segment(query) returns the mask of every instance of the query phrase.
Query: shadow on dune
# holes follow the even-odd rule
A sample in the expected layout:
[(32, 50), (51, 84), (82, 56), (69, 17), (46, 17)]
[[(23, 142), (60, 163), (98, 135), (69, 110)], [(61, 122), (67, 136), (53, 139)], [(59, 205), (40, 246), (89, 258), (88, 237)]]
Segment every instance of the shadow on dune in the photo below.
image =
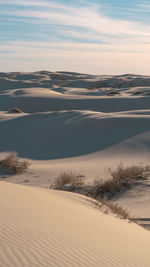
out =
[(9, 177), (14, 175), (14, 173), (8, 172), (10, 171), (0, 169), (0, 180), (3, 180), (8, 178)]
[(134, 98), (97, 98), (98, 97), (92, 98), (75, 98), (70, 96), (65, 98), (53, 97), (41, 98), (43, 97), (31, 97), (33, 96), (28, 97), (19, 95), (15, 97), (8, 97), (8, 95), (0, 95), (0, 104), (1, 110), (9, 110), (14, 106), (19, 108), (25, 112), (28, 113), (43, 112), (50, 111), (73, 110), (88, 110), (102, 112), (117, 112), (124, 111), (135, 110), (150, 109), (150, 96)]
[[(135, 118), (91, 118), (89, 114), (83, 115), (82, 113), (70, 111), (71, 112), (54, 112), (50, 114), (33, 114), (29, 116), (21, 117), (13, 120), (5, 121), (0, 123), (0, 151), (17, 151), (21, 157), (41, 160), (65, 158), (79, 156), (103, 150), (121, 142), (134, 136), (150, 131), (149, 119), (141, 118), (143, 119)], [(150, 140), (148, 140), (146, 146), (150, 148)]]
[[(109, 117), (104, 119), (101, 117), (93, 117), (93, 113), (88, 113), (77, 111), (80, 110), (87, 111), (87, 110), (106, 113), (136, 110), (145, 110), (150, 108), (150, 96), (134, 98), (134, 97), (124, 98), (120, 97), (108, 97), (104, 98), (94, 97), (63, 95), (62, 87), (68, 86), (64, 84), (69, 81), (68, 87), (81, 88), (90, 88), (96, 83), (97, 88), (110, 86), (125, 86), (126, 84), (133, 85), (139, 84), (143, 85), (143, 78), (137, 77), (135, 82), (134, 77), (127, 77), (126, 83), (118, 77), (107, 78), (102, 81), (97, 78), (91, 79), (95, 76), (66, 73), (54, 73), (43, 71), (32, 73), (16, 73), (0, 74), (0, 107), (1, 111), (7, 111), (14, 107), (20, 108), (23, 112), (32, 114), (27, 116), (16, 118), (12, 120), (0, 122), (0, 151), (17, 151), (21, 157), (44, 160), (49, 159), (55, 159), (79, 156), (103, 150), (142, 133), (150, 132), (149, 118), (129, 118)], [(41, 88), (41, 95), (43, 90), (43, 95), (39, 97), (34, 93), (28, 94), (27, 90), (20, 90), (23, 88), (33, 88), (35, 87)], [(49, 88), (61, 93), (59, 96), (48, 92), (44, 95), (44, 88)], [(145, 86), (150, 83), (149, 77), (144, 82)], [(45, 115), (36, 112), (48, 112), (53, 112)], [(149, 139), (145, 146), (150, 147)], [(10, 89), (20, 89), (14, 92)]]

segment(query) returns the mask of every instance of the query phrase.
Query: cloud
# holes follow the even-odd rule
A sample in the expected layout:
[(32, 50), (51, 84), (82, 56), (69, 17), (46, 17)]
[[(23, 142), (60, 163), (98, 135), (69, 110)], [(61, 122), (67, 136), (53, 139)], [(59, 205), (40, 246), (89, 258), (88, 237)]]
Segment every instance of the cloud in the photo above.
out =
[[(70, 7), (49, 2), (29, 2), (19, 1), (19, 2), (29, 7), (31, 5), (56, 8), (54, 9), (50, 9), (46, 11), (34, 10), (28, 9), (30, 10), (0, 10), (0, 14), (11, 16), (29, 18), (36, 19), (40, 20), (40, 23), (49, 23), (53, 25), (57, 25), (69, 27), (77, 27), (88, 30), (96, 32), (100, 34), (110, 35), (115, 36), (133, 35), (144, 36), (150, 36), (150, 26), (144, 25), (140, 23), (127, 20), (112, 19), (112, 18), (103, 15), (101, 11), (95, 10), (97, 6), (92, 9), (87, 6), (86, 8), (78, 7)], [(18, 1), (13, 1), (12, 4), (17, 4)]]
[[(147, 53), (135, 53), (129, 52), (123, 53), (119, 51), (101, 51), (95, 50), (92, 46), (90, 51), (83, 48), (82, 49), (71, 47), (73, 48), (63, 50), (62, 47), (51, 47), (47, 48), (39, 47), (29, 47), (18, 44), (18, 46), (14, 45), (14, 48), (7, 48), (14, 51), (11, 53), (6, 53), (5, 57), (1, 56), (1, 60), (0, 71), (33, 71), (45, 69), (47, 70), (54, 71), (62, 70), (67, 71), (73, 71), (85, 73), (102, 74), (111, 74), (132, 73), (143, 74), (141, 73), (149, 74), (149, 61), (147, 57)], [(3, 49), (7, 49), (5, 46)]]
[[(150, 25), (141, 22), (137, 22), (127, 19), (118, 19), (104, 14), (102, 5), (90, 5), (86, 1), (86, 6), (77, 4), (71, 6), (62, 4), (52, 1), (42, 1), (4, 0), (0, 0), (0, 14), (8, 17), (13, 20), (20, 20), (24, 25), (28, 22), (28, 26), (36, 25), (37, 41), (32, 41), (30, 33), (26, 42), (20, 38), (16, 43), (13, 39), (9, 43), (5, 42), (5, 38), (0, 44), (1, 58), (6, 60), (8, 67), (13, 65), (11, 62), (23, 62), (21, 65), (25, 67), (27, 63), (35, 69), (38, 65), (42, 67), (41, 63), (46, 65), (51, 64), (55, 70), (57, 66), (59, 66), (78, 71), (76, 68), (79, 67), (81, 72), (94, 72), (91, 70), (102, 70), (101, 65), (99, 68), (99, 61), (104, 66), (104, 70), (108, 72), (112, 68), (113, 71), (117, 70), (127, 70), (127, 66), (131, 70), (138, 68), (138, 61), (140, 65), (139, 69), (144, 68), (144, 61), (146, 67), (150, 51)], [(45, 36), (40, 28), (42, 24), (46, 31)], [(131, 63), (127, 65), (127, 59)], [(53, 30), (54, 36), (48, 33), (52, 33)], [(41, 38), (42, 34), (44, 38)]]
[(43, 57), (45, 55), (52, 54), (53, 52), (57, 53), (57, 51), (61, 51), (62, 54), (66, 51), (73, 54), (74, 53), (82, 52), (83, 54), (88, 52), (89, 54), (100, 53), (112, 53), (117, 54), (115, 53), (131, 54), (135, 56), (136, 56), (137, 53), (144, 54), (146, 54), (145, 55), (150, 53), (150, 49), (149, 42), (145, 43), (144, 42), (139, 44), (139, 43), (128, 44), (128, 42), (122, 43), (120, 40), (120, 43), (116, 44), (115, 42), (110, 45), (101, 43), (102, 44), (96, 43), (87, 43), (73, 42), (75, 41), (70, 42), (66, 41), (60, 42), (61, 41), (53, 42), (49, 42), (29, 41), (11, 41), (13, 42), (5, 43), (0, 45), (0, 51), (6, 53), (13, 54), (11, 55), (16, 54), (22, 53), (22, 57), (24, 53), (26, 57), (31, 57), (31, 58), (35, 55), (39, 57)]
[(146, 4), (142, 2), (143, 3), (139, 3), (136, 5), (138, 9), (135, 9), (139, 11), (140, 10), (142, 12), (146, 12), (147, 13), (148, 12), (149, 14), (150, 10), (150, 4), (147, 4), (146, 2)]
[(55, 3), (54, 2), (40, 1), (30, 1), (26, 0), (28, 1), (16, 0), (1, 0), (0, 3), (1, 7), (3, 5), (18, 6), (33, 7), (37, 7), (54, 8), (68, 10), (68, 7), (64, 5)]

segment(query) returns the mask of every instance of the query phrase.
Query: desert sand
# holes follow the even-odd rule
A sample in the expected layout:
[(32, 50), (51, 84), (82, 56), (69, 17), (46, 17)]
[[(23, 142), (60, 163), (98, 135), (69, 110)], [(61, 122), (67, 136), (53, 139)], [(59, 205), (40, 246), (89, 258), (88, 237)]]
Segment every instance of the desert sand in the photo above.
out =
[(129, 266), (148, 267), (150, 262), (150, 232), (137, 225), (115, 218), (110, 214), (105, 214), (94, 207), (88, 198), (71, 193), (52, 191), (1, 182), (0, 187), (0, 212), (1, 216), (0, 225), (0, 266), (54, 266), (76, 266), (87, 266), (92, 267), (103, 266), (110, 267), (114, 266), (129, 267)]
[[(90, 184), (97, 178), (109, 179), (108, 168), (115, 169), (121, 162), (125, 167), (133, 164), (142, 165), (149, 165), (150, 149), (150, 76), (130, 74), (114, 76), (104, 76), (65, 72), (55, 72), (41, 71), (32, 73), (0, 73), (0, 159), (3, 159), (8, 152), (14, 151), (18, 152), (19, 157), (27, 159), (31, 164), (30, 169), (23, 175), (11, 175), (0, 171), (0, 208), (1, 216), (0, 233), (1, 237), (0, 254), (1, 266), (137, 266), (142, 267), (150, 266), (150, 252), (149, 248), (150, 232), (135, 224), (115, 218), (112, 214), (107, 215), (96, 209), (85, 197), (65, 192), (52, 191), (48, 189), (52, 181), (63, 172), (72, 172), (83, 176), (86, 183)], [(115, 198), (111, 202), (118, 203), (128, 211), (143, 224), (150, 225), (150, 179)], [(23, 112), (19, 113), (12, 112), (12, 108), (18, 108)]]

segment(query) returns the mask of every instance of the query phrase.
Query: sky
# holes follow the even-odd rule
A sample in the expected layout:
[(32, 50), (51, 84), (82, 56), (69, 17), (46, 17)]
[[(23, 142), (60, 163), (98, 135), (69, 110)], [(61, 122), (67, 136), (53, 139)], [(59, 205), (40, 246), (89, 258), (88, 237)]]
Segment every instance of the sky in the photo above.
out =
[(71, 71), (95, 74), (120, 74), (125, 73), (150, 74), (150, 0), (98, 0), (54, 0), (0, 0), (0, 72), (11, 71), (36, 71), (40, 70), (59, 71)]

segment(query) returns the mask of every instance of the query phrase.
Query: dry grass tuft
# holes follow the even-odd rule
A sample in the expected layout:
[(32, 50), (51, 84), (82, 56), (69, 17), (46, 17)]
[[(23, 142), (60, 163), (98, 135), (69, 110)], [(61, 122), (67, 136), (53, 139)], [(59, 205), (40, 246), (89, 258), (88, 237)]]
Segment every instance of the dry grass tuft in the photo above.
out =
[(96, 91), (98, 89), (95, 87), (91, 87), (90, 90), (92, 91)]
[(134, 91), (132, 95), (140, 95), (144, 93), (142, 90), (136, 90), (138, 91)]
[(111, 90), (113, 91), (109, 91), (107, 94), (107, 96), (113, 96), (121, 94), (116, 90)]
[(13, 108), (12, 107), (11, 112), (19, 113), (22, 113), (22, 110), (18, 108)]
[(0, 161), (0, 168), (6, 170), (10, 171), (16, 174), (21, 174), (25, 172), (28, 168), (30, 164), (29, 165), (28, 161), (20, 161), (18, 158), (18, 156), (16, 152), (13, 152), (4, 159)]
[[(130, 188), (133, 184), (140, 180), (145, 179), (149, 176), (150, 172), (150, 166), (136, 166), (124, 167), (120, 164), (114, 172), (108, 168), (111, 179), (106, 181), (100, 180), (95, 180), (93, 185), (85, 185), (83, 182), (82, 177), (77, 175), (64, 173), (59, 176), (55, 181), (51, 188), (61, 190), (66, 190), (77, 193), (88, 196), (92, 199), (98, 200), (94, 204), (100, 208), (105, 207), (104, 212), (108, 212), (109, 210), (113, 213), (118, 217), (123, 219), (127, 219), (135, 222), (134, 218), (131, 218), (129, 212), (117, 204), (109, 201), (113, 195), (122, 190)], [(68, 185), (68, 187), (64, 186)]]
[(125, 209), (118, 205), (118, 204), (107, 201), (107, 200), (106, 196), (104, 199), (98, 200), (100, 201), (102, 205), (106, 206), (109, 210), (120, 218), (123, 219), (128, 219), (130, 221), (134, 221), (134, 218), (131, 218), (130, 213)]
[(95, 180), (94, 183), (94, 188), (93, 190), (95, 197), (99, 197), (98, 196), (102, 197), (106, 196), (110, 198), (111, 197), (117, 192), (120, 192), (122, 188), (130, 188), (133, 182), (138, 180), (145, 179), (146, 179), (150, 172), (150, 167), (148, 166), (142, 167), (144, 166), (138, 166), (124, 167), (120, 164), (116, 170), (114, 171), (113, 172), (110, 168), (109, 170), (110, 176), (111, 174), (111, 179), (106, 181), (100, 180)]
[(83, 185), (83, 180), (81, 176), (79, 175), (78, 175), (71, 173), (67, 173), (65, 172), (61, 174), (59, 175), (61, 176), (57, 177), (52, 186), (52, 188), (59, 190), (63, 190), (65, 186), (65, 185), (69, 184), (72, 189), (72, 191), (75, 187), (79, 187)]

